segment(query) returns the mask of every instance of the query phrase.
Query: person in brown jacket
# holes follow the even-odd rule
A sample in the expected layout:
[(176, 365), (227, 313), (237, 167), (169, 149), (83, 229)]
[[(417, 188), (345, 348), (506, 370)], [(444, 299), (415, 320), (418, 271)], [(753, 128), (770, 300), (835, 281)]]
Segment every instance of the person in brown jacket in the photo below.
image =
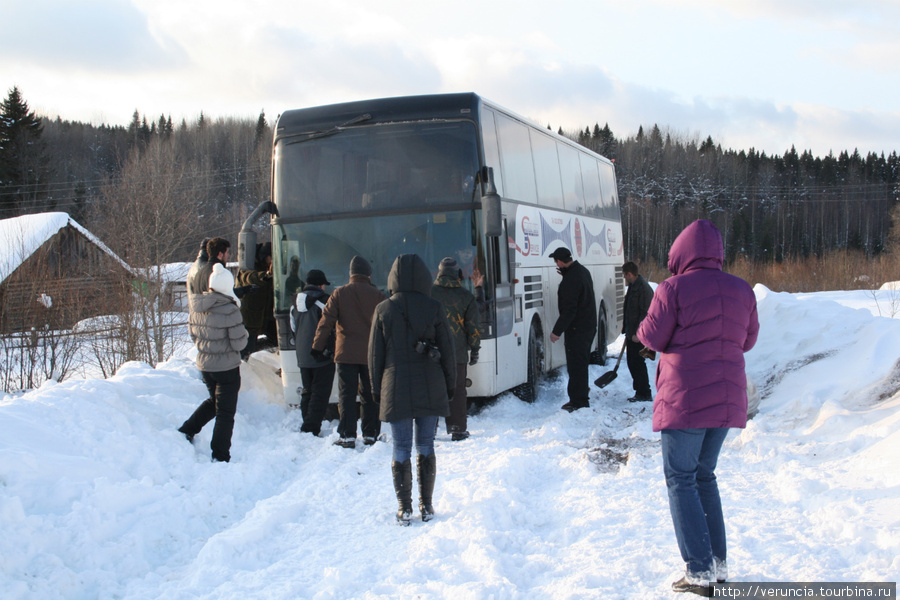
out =
[[(350, 262), (349, 269), (350, 279), (349, 283), (334, 290), (328, 300), (320, 318), (310, 353), (318, 360), (325, 360), (324, 352), (332, 331), (336, 332), (334, 358), (338, 380), (339, 438), (334, 444), (347, 448), (355, 448), (357, 433), (357, 422), (361, 417), (363, 440), (366, 445), (374, 444), (380, 432), (379, 410), (373, 399), (368, 365), (368, 348), (372, 319), (376, 306), (387, 297), (371, 283), (372, 269), (367, 260), (355, 255)], [(359, 411), (356, 402), (358, 394), (361, 400)]]

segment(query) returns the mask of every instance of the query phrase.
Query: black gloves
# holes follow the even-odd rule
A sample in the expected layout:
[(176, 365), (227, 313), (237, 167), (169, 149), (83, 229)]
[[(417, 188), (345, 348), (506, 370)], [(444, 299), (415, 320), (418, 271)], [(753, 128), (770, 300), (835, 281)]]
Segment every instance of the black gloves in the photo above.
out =
[(373, 396), (372, 394), (374, 404), (379, 405), (380, 405), (381, 398), (380, 394), (377, 394), (373, 393)]
[(479, 359), (479, 349), (473, 349), (470, 353), (469, 366), (474, 366), (472, 365), (478, 364), (477, 363)]
[(246, 295), (255, 293), (261, 288), (257, 285), (253, 284), (252, 285), (242, 286), (234, 288), (234, 292), (237, 297), (241, 298)]
[(318, 350), (314, 348), (310, 350), (310, 355), (317, 361), (322, 362), (328, 360), (324, 352), (325, 351)]
[(448, 399), (453, 399), (455, 391), (454, 389), (450, 388), (447, 393), (448, 397)]

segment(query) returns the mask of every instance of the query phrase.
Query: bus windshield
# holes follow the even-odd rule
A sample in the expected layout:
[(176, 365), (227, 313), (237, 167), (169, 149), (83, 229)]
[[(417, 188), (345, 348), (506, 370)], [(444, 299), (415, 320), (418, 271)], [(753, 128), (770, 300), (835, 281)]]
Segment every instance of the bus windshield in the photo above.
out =
[(321, 217), (365, 211), (369, 212), (474, 202), (474, 178), (479, 166), (475, 125), (468, 121), (431, 121), (411, 123), (396, 123), (346, 128), (327, 136), (294, 136), (281, 139), (275, 144), (274, 195), (282, 218), (286, 220)]
[(310, 269), (322, 269), (331, 285), (327, 289), (333, 289), (348, 282), (350, 259), (357, 254), (368, 260), (372, 267), (372, 283), (386, 292), (387, 277), (397, 255), (412, 253), (418, 254), (436, 276), (441, 258), (454, 257), (459, 262), (466, 286), (471, 290), (473, 270), (477, 267), (484, 274), (484, 249), (477, 234), (477, 214), (472, 210), (435, 212), (277, 225), (273, 231), (278, 240), (278, 255), (274, 257), (276, 304), (276, 310), (288, 310), (292, 304), (299, 285)]

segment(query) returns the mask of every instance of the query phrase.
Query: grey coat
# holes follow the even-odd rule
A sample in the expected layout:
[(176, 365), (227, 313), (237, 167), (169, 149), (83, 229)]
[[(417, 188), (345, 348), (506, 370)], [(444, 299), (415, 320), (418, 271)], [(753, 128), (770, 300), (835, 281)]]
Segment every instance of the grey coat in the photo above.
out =
[[(456, 383), (456, 357), (454, 343), (441, 303), (429, 297), (431, 285), (431, 275), (423, 260), (415, 254), (400, 255), (395, 261), (388, 279), (388, 287), (392, 293), (392, 297), (376, 306), (369, 342), (368, 362), (373, 393), (380, 396), (380, 419), (387, 422), (432, 415), (445, 416), (449, 415), (449, 400)], [(434, 344), (440, 353), (440, 361), (434, 362), (425, 354), (416, 353), (415, 347), (418, 340), (427, 340)]]
[(230, 297), (215, 291), (210, 291), (192, 296), (189, 329), (198, 349), (197, 366), (203, 372), (220, 372), (230, 370), (240, 366), (240, 352), (247, 345), (248, 333), (244, 326), (241, 313), (234, 300)]

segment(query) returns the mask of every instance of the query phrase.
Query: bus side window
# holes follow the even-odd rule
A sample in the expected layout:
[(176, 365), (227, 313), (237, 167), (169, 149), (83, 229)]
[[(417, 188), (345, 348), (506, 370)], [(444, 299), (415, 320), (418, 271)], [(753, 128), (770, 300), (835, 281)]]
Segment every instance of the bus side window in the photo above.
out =
[(601, 189), (603, 197), (603, 216), (611, 220), (618, 220), (619, 211), (616, 184), (615, 172), (612, 165), (605, 163), (600, 163), (600, 171)]

